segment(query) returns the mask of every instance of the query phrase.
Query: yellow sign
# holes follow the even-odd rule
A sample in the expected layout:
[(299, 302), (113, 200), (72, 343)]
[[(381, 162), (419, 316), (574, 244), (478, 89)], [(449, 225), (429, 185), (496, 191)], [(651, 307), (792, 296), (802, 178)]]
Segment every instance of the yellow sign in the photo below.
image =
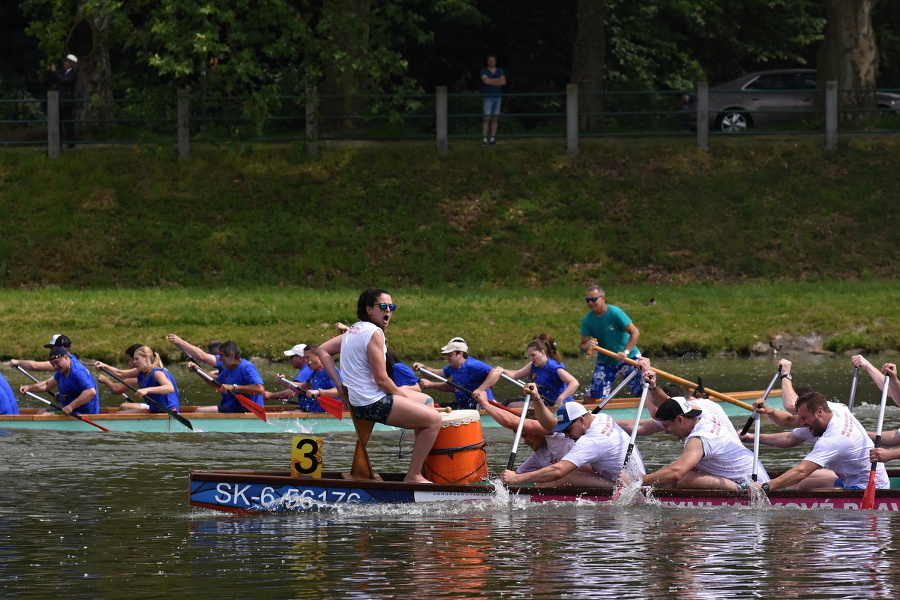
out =
[(324, 442), (323, 438), (311, 437), (292, 437), (292, 443), (291, 466), (291, 476), (300, 477), (321, 478), (323, 446)]

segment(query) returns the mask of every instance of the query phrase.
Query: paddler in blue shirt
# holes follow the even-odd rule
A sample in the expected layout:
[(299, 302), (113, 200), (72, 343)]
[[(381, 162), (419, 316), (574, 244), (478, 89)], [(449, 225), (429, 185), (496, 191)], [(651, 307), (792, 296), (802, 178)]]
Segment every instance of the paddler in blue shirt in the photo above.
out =
[[(198, 406), (195, 412), (212, 413), (241, 413), (249, 411), (243, 407), (234, 394), (239, 394), (260, 405), (264, 405), (263, 395), (264, 391), (263, 380), (255, 366), (249, 361), (241, 357), (239, 345), (232, 341), (226, 341), (219, 347), (219, 355), (210, 354), (172, 333), (167, 336), (168, 341), (196, 360), (218, 368), (218, 376), (209, 384), (222, 392), (222, 401), (218, 406)], [(187, 365), (189, 370), (201, 368), (195, 363), (191, 362)]]
[[(418, 362), (413, 365), (416, 370), (425, 370), (443, 377), (473, 393), (481, 391), (485, 391), (489, 399), (493, 399), (492, 387), (499, 379), (503, 369), (499, 367), (493, 367), (468, 355), (468, 345), (462, 337), (455, 337), (439, 351), (448, 360), (448, 365), (441, 370), (432, 369)], [(457, 409), (478, 409), (477, 403), (468, 392), (456, 389), (446, 383), (419, 379), (419, 385), (424, 389), (436, 389), (454, 392)]]
[[(100, 413), (99, 390), (96, 383), (86, 368), (71, 357), (64, 347), (56, 347), (51, 349), (48, 359), (55, 371), (51, 377), (43, 381), (18, 388), (22, 396), (27, 392), (50, 392), (58, 386), (60, 402), (65, 413), (92, 414)], [(45, 414), (55, 412), (54, 408), (44, 408), (39, 410), (37, 414)], [(81, 368), (76, 368), (77, 363)]]

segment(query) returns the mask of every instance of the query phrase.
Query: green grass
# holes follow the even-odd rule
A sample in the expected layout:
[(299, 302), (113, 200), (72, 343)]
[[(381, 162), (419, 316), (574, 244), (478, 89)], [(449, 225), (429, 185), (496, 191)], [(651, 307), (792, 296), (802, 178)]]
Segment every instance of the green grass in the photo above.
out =
[(895, 240), (900, 218), (890, 210), (897, 185), (896, 158), (900, 144), (893, 138), (847, 138), (839, 152), (825, 153), (820, 138), (739, 137), (714, 139), (708, 152), (698, 151), (690, 138), (582, 139), (580, 155), (568, 157), (560, 140), (506, 140), (499, 146), (483, 150), (477, 140), (455, 141), (447, 155), (437, 155), (431, 142), (323, 144), (318, 158), (305, 155), (305, 145), (249, 145), (195, 146), (189, 161), (177, 161), (170, 146), (82, 147), (49, 161), (40, 149), (0, 151), (0, 286), (10, 288), (57, 286), (78, 289), (117, 287), (207, 288), (260, 286), (361, 288), (376, 280), (395, 286), (512, 287), (580, 286), (596, 278), (609, 285), (651, 283), (895, 279)]
[[(125, 347), (137, 342), (149, 344), (170, 362), (184, 359), (164, 338), (171, 332), (201, 346), (211, 339), (234, 339), (247, 355), (283, 360), (282, 351), (300, 342), (321, 342), (335, 335), (334, 322), (354, 322), (358, 290), (338, 289), (329, 291), (267, 287), (254, 289), (190, 290), (168, 289), (110, 289), (75, 291), (52, 288), (37, 290), (0, 290), (0, 358), (43, 358), (43, 346), (55, 332), (72, 337), (75, 352), (83, 357), (119, 363)], [(860, 282), (652, 285), (607, 287), (607, 300), (625, 309), (642, 332), (639, 344), (645, 354), (747, 352), (757, 341), (770, 342), (778, 333), (799, 336), (815, 332), (829, 337), (825, 347), (836, 352), (856, 348), (868, 351), (900, 348), (900, 315), (895, 308), (900, 282), (864, 281)], [(580, 320), (587, 311), (582, 288), (551, 287), (542, 289), (391, 288), (392, 296), (399, 307), (387, 332), (391, 345), (403, 358), (438, 360), (438, 349), (453, 336), (464, 336), (474, 356), (523, 358), (526, 343), (539, 332), (552, 333), (564, 355), (576, 355)], [(656, 305), (644, 304), (653, 296)]]

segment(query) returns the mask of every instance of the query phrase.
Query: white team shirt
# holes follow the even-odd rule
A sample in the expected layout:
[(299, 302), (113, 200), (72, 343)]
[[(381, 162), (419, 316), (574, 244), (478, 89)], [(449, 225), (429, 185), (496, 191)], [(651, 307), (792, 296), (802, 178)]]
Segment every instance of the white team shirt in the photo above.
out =
[[(614, 482), (622, 468), (630, 438), (620, 426), (606, 413), (596, 413), (589, 428), (575, 443), (572, 449), (563, 459), (574, 464), (578, 469), (586, 464), (590, 464), (598, 474)], [(639, 449), (635, 447), (630, 459), (629, 470), (636, 474), (642, 475), (646, 473)]]
[(531, 456), (517, 468), (517, 473), (523, 473), (535, 471), (555, 463), (562, 459), (574, 446), (575, 441), (558, 432), (545, 436), (546, 443), (537, 450), (532, 452)]
[[(691, 399), (689, 403), (702, 411), (694, 430), (684, 439), (685, 445), (692, 438), (698, 438), (703, 446), (704, 457), (695, 465), (698, 471), (727, 478), (739, 483), (749, 480), (753, 472), (753, 452), (743, 445), (731, 421), (721, 407), (716, 402), (706, 399)], [(768, 473), (759, 461), (757, 461), (757, 481), (762, 483), (770, 480)]]
[[(852, 414), (847, 407), (841, 404), (828, 402), (833, 415), (823, 435), (817, 439), (807, 427), (796, 428), (791, 432), (794, 436), (807, 441), (813, 441), (815, 445), (805, 459), (818, 465), (823, 468), (829, 468), (834, 471), (843, 483), (845, 487), (863, 489), (867, 486), (871, 467), (869, 450), (875, 446), (862, 425)], [(877, 463), (876, 472), (876, 487), (881, 490), (890, 486), (884, 463)]]

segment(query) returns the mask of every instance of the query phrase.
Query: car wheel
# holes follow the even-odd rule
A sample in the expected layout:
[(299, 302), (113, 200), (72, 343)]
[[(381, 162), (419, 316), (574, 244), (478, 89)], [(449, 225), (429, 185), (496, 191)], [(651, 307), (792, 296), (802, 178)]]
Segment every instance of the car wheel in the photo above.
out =
[(753, 127), (752, 119), (749, 114), (741, 112), (726, 112), (721, 114), (716, 118), (715, 127), (717, 131), (729, 133), (739, 133), (744, 131)]

